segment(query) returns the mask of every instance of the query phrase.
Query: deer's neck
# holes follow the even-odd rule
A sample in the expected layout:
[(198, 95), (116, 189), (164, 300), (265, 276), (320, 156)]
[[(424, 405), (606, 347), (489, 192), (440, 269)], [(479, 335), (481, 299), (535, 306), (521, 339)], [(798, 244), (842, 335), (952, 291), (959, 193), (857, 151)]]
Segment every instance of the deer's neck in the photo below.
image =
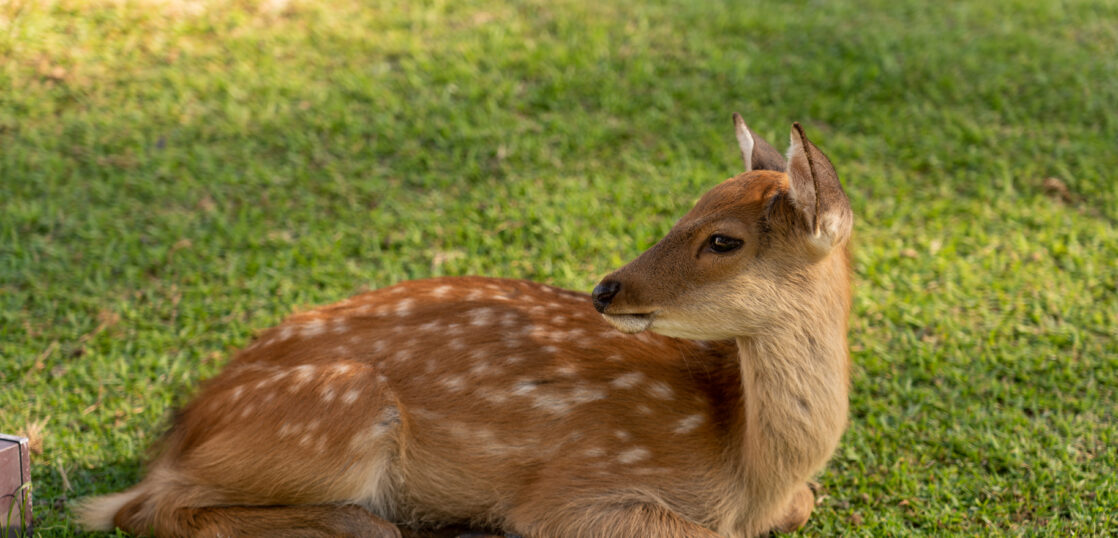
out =
[[(748, 527), (764, 524), (787, 504), (789, 496), (823, 466), (835, 448), (846, 424), (848, 405), (848, 356), (846, 340), (846, 312), (840, 308), (799, 317), (802, 323), (792, 323), (762, 337), (742, 337), (737, 339), (743, 379), (742, 465), (745, 491), (752, 507), (742, 524)], [(747, 534), (767, 531), (767, 528), (753, 528)]]

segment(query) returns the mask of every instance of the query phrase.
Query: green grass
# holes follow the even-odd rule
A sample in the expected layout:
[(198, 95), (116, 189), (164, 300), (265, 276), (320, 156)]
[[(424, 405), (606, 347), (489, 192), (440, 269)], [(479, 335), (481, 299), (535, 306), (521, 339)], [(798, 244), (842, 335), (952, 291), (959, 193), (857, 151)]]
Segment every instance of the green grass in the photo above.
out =
[[(851, 330), (854, 370), (850, 429), (820, 481), (825, 493), (804, 535), (1104, 535), (1118, 532), (1118, 73), (1118, 2), (863, 1), (730, 3), (705, 0), (341, 2), (6, 0), (0, 8), (0, 431), (13, 432), (45, 419), (42, 453), (34, 456), (36, 535), (71, 536), (73, 499), (123, 488), (136, 480), (146, 448), (198, 381), (218, 371), (229, 352), (297, 307), (335, 301), (363, 289), (434, 275), (480, 274), (533, 279), (582, 290), (656, 241), (702, 192), (740, 169), (729, 113), (739, 110), (756, 130), (782, 149), (795, 119), (836, 163), (856, 211), (856, 298)], [(1044, 179), (1058, 178), (1069, 192), (1046, 193)]]

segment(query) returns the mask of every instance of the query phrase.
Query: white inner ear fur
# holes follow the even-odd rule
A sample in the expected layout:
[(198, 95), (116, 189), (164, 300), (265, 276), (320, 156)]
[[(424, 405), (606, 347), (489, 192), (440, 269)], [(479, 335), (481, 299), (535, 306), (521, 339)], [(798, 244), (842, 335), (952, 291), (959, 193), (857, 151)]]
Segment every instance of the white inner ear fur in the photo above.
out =
[[(797, 182), (792, 179), (789, 183), (789, 194), (798, 210), (802, 211), (810, 224), (814, 226), (808, 237), (808, 244), (812, 251), (821, 256), (826, 255), (844, 238), (844, 231), (847, 226), (844, 220), (850, 218), (842, 211), (827, 211), (821, 207), (819, 216), (814, 214), (816, 209), (814, 186), (813, 182), (812, 198), (809, 202), (806, 198), (806, 193), (797, 191)], [(812, 173), (805, 149), (794, 130), (790, 137), (790, 145), (786, 157), (788, 175), (793, 174), (795, 168), (799, 167), (801, 173), (806, 172), (808, 181), (812, 180)]]
[(735, 132), (739, 145), (744, 167), (747, 172), (753, 170), (752, 163), (752, 154), (754, 146), (754, 140), (749, 130), (740, 115), (734, 114)]
[[(786, 160), (786, 173), (791, 175), (795, 165), (800, 164), (796, 159), (798, 158), (803, 160), (803, 165), (805, 169), (809, 168), (806, 156), (800, 140), (794, 130), (790, 136), (790, 145), (785, 156)], [(789, 193), (792, 199), (795, 200), (797, 206), (802, 208), (806, 201), (802, 199), (803, 193), (797, 191), (796, 182), (790, 179), (789, 184)], [(808, 170), (809, 175), (811, 170)]]
[(845, 215), (840, 212), (823, 212), (818, 218), (818, 230), (812, 233), (809, 241), (813, 250), (818, 254), (823, 255), (829, 252), (844, 239), (844, 230), (846, 227), (843, 222)]

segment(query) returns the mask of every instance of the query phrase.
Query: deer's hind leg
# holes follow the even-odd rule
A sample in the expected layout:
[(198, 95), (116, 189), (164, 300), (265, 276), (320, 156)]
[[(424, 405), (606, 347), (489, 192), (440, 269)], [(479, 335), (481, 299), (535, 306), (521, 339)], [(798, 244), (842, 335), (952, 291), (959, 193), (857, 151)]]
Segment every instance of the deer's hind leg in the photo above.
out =
[[(339, 536), (369, 538), (400, 538), (401, 534), (396, 526), (355, 505), (323, 505), (262, 506), (216, 506), (179, 508), (151, 523), (155, 525), (149, 529), (157, 536), (214, 538), (238, 536), (249, 537), (287, 537), (322, 538)], [(115, 522), (121, 529), (140, 530), (130, 519), (131, 510), (126, 505), (117, 515)]]
[[(133, 499), (118, 510), (112, 523), (133, 533), (153, 533), (158, 536), (340, 536), (399, 538), (399, 530), (379, 516), (392, 517), (396, 485), (395, 470), (404, 418), (393, 395), (375, 379), (373, 369), (341, 363), (322, 365), (304, 365), (263, 371), (266, 377), (229, 374), (211, 385), (178, 417), (164, 449), (145, 478), (134, 490)], [(239, 390), (248, 393), (253, 388), (252, 396), (233, 397)], [(106, 503), (104, 513), (113, 508)]]

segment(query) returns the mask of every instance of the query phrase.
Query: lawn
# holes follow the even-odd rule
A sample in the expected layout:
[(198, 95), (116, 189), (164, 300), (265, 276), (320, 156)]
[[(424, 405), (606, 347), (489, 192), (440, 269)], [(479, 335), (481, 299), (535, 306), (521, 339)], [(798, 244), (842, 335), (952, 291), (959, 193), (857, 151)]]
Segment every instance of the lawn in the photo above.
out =
[(850, 427), (820, 481), (823, 495), (803, 535), (1106, 535), (1118, 532), (1118, 1), (926, 2), (922, 0), (803, 2), (496, 0), (333, 2), (313, 0), (1, 0), (0, 10), (0, 432), (30, 432), (41, 445), (32, 462), (38, 535), (72, 536), (74, 499), (124, 488), (138, 479), (145, 451), (199, 380), (217, 373), (231, 351), (296, 309), (416, 277), (475, 274), (525, 278), (582, 290), (650, 245), (708, 188), (740, 170), (730, 113), (736, 111), (780, 149), (794, 120), (835, 162), (854, 206), (856, 295), (850, 331), (854, 367)]

